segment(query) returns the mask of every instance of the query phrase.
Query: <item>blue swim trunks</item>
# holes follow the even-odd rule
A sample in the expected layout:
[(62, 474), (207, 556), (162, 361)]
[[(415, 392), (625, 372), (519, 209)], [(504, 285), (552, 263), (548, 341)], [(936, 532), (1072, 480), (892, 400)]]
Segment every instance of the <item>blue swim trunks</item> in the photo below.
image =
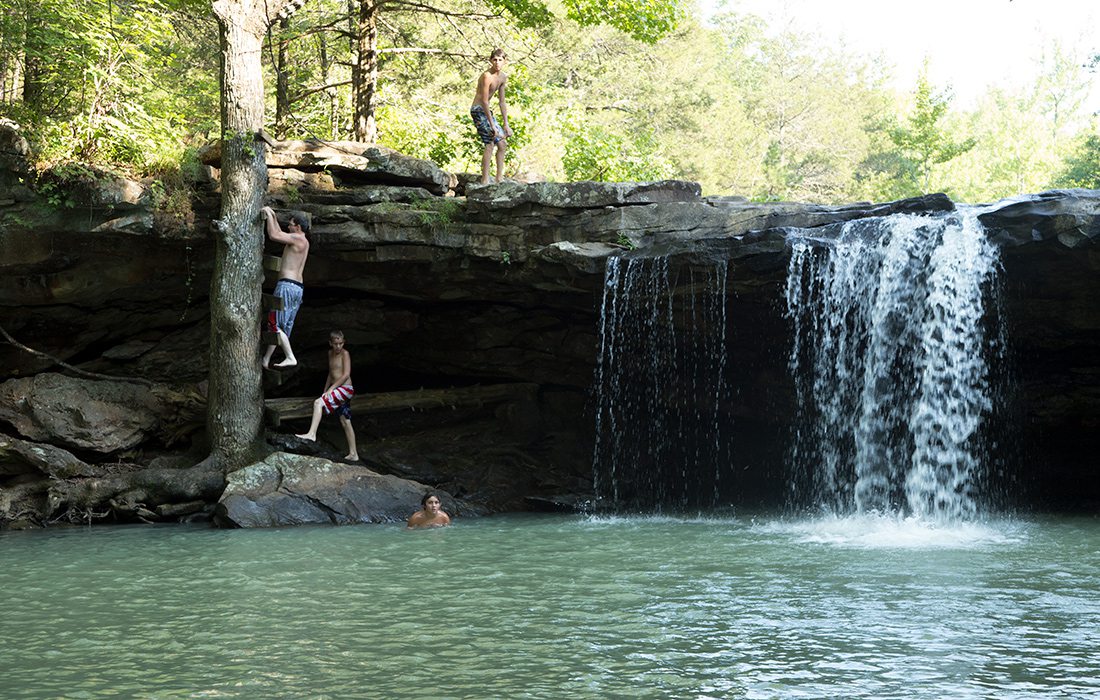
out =
[(275, 325), (289, 338), (299, 309), (302, 301), (304, 288), (301, 282), (288, 279), (279, 279), (274, 290), (274, 295), (282, 300), (282, 310), (275, 312)]
[(497, 143), (505, 138), (504, 133), (491, 114), (486, 114), (485, 110), (479, 105), (473, 105), (470, 109), (470, 114), (476, 128), (479, 137), (482, 143), (486, 145)]

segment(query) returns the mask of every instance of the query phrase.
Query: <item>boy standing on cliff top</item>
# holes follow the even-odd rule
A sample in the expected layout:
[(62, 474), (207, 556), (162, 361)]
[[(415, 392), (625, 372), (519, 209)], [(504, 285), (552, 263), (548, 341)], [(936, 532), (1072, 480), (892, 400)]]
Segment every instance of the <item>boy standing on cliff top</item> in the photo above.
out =
[[(512, 131), (508, 125), (507, 108), (505, 96), (507, 77), (503, 71), (507, 58), (503, 50), (498, 48), (493, 50), (489, 59), (489, 68), (479, 76), (473, 103), (470, 109), (470, 113), (483, 147), (482, 173), (481, 184), (490, 183), (490, 167), (493, 156), (493, 149), (496, 148), (496, 179), (498, 183), (502, 181), (505, 155), (507, 148), (507, 138), (512, 136)], [(494, 94), (498, 94), (501, 120), (497, 123), (492, 114), (489, 101)]]
[(328, 358), (329, 370), (327, 381), (321, 396), (314, 401), (312, 418), (310, 428), (306, 433), (295, 435), (302, 440), (315, 441), (322, 414), (337, 413), (348, 444), (348, 454), (343, 458), (348, 461), (358, 461), (356, 438), (351, 420), (350, 402), (355, 392), (352, 384), (350, 354), (345, 348), (345, 338), (342, 331), (337, 330), (330, 333)]

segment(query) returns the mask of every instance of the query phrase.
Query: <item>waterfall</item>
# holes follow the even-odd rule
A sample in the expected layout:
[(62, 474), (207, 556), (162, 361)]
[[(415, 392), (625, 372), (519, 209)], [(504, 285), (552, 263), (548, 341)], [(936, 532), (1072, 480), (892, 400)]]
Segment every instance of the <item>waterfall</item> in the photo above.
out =
[(793, 498), (835, 512), (903, 512), (930, 519), (954, 520), (975, 514), (974, 483), (986, 461), (982, 440), (983, 419), (993, 408), (987, 361), (993, 343), (987, 339), (985, 300), (999, 262), (997, 250), (987, 239), (973, 211), (942, 216), (895, 215), (887, 218), (857, 220), (843, 225), (835, 238), (814, 237), (810, 232), (793, 233), (785, 299), (794, 334), (789, 365), (795, 383), (799, 415), (791, 452)]
[(716, 506), (724, 469), (726, 444), (720, 407), (726, 387), (726, 263), (674, 269), (667, 258), (608, 258), (599, 326), (599, 354), (594, 383), (596, 394), (596, 440), (593, 463), (596, 494), (601, 506), (651, 509), (665, 507)]

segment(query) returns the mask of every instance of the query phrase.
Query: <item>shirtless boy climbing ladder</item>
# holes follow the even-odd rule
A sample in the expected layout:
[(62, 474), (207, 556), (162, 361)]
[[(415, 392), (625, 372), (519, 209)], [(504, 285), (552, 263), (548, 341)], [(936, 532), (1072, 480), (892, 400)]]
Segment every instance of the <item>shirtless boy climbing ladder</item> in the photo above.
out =
[[(282, 300), (282, 309), (275, 313), (275, 329), (278, 345), (284, 352), (285, 358), (273, 366), (278, 369), (294, 367), (297, 361), (290, 344), (290, 337), (296, 316), (303, 297), (303, 271), (309, 251), (308, 231), (310, 221), (298, 213), (292, 214), (286, 232), (281, 227), (271, 207), (263, 207), (260, 214), (264, 215), (266, 234), (271, 240), (285, 244), (281, 260), (280, 275), (273, 294)], [(262, 362), (264, 369), (268, 369), (277, 345), (268, 345), (265, 351)]]

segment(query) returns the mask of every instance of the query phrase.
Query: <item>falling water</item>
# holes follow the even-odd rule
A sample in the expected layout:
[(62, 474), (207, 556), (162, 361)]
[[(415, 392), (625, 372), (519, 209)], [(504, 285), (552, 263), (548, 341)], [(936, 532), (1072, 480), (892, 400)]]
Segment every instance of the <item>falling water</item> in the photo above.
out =
[(848, 222), (835, 239), (815, 238), (808, 234), (793, 237), (787, 284), (787, 309), (795, 332), (789, 366), (795, 380), (800, 415), (792, 452), (794, 497), (834, 512), (903, 512), (939, 521), (963, 518), (975, 514), (974, 481), (985, 460), (981, 436), (982, 420), (992, 409), (984, 300), (998, 264), (997, 249), (988, 241), (973, 211), (939, 217), (907, 215)]
[(603, 506), (651, 508), (715, 505), (722, 476), (725, 444), (720, 405), (725, 389), (726, 347), (726, 264), (673, 268), (667, 258), (610, 258), (607, 263), (599, 330), (599, 355), (595, 379), (597, 411), (594, 474), (596, 493)]

